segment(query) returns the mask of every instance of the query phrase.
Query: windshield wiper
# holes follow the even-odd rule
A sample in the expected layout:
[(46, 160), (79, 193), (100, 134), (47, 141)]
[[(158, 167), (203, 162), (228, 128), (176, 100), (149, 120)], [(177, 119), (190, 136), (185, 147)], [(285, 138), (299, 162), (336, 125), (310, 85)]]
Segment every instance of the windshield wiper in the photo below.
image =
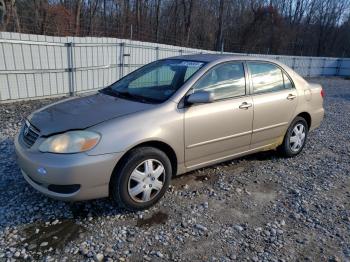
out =
[(118, 92), (118, 95), (123, 96), (123, 97), (133, 99), (137, 101), (148, 103), (160, 103), (161, 101), (157, 99), (152, 98), (134, 94), (127, 92), (125, 92), (115, 91)]
[(115, 90), (110, 87), (107, 87), (107, 88), (100, 90), (99, 91), (103, 93), (108, 94), (113, 96), (122, 98), (130, 100), (142, 102), (147, 103), (159, 103), (162, 101), (160, 100), (151, 98), (138, 95), (129, 93), (130, 92), (123, 92)]
[(108, 87), (98, 90), (99, 93), (101, 93), (109, 95), (116, 97), (117, 97), (117, 94), (113, 91), (111, 87)]

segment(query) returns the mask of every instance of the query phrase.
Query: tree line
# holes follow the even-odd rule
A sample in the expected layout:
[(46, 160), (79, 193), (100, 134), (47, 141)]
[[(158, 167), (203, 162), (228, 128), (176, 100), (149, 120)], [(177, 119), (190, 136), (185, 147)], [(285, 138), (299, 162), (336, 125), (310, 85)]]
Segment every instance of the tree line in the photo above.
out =
[(214, 50), (222, 50), (232, 52), (245, 52), (296, 55), (329, 56), (350, 56), (350, 0), (0, 0), (0, 31), (6, 31), (59, 36), (100, 36), (124, 38)]

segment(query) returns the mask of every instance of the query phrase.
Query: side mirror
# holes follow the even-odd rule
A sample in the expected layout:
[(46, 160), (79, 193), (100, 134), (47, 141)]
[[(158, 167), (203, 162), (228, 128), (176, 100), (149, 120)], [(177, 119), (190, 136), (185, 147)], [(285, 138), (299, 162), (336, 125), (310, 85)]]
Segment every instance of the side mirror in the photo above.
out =
[(214, 94), (211, 92), (204, 91), (200, 91), (192, 94), (187, 97), (186, 102), (190, 104), (197, 104), (206, 103), (210, 103), (214, 101)]

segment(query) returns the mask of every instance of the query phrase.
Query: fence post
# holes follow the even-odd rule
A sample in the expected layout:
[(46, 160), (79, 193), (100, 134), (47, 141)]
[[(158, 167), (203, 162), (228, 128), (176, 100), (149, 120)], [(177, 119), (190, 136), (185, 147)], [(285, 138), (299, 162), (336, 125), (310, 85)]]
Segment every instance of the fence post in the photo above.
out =
[(310, 59), (308, 67), (308, 75), (310, 78), (311, 74), (311, 69), (312, 61), (312, 57), (308, 58)]
[(120, 57), (119, 72), (119, 79), (123, 77), (124, 73), (124, 51), (125, 43), (123, 42), (121, 43), (120, 44)]
[(292, 60), (293, 61), (292, 64), (292, 69), (295, 70), (296, 59), (294, 56)]
[(155, 47), (156, 51), (156, 60), (159, 60), (159, 46)]
[[(159, 70), (157, 70), (156, 73), (156, 82), (158, 86), (160, 85), (160, 81)], [(159, 60), (159, 46), (157, 46), (156, 48), (155, 46), (156, 54), (156, 60)]]
[(336, 72), (335, 76), (339, 76), (340, 72), (340, 70), (342, 63), (342, 58), (339, 58), (337, 62)]
[(325, 74), (326, 60), (326, 58), (323, 59), (323, 64), (322, 69), (321, 76), (324, 76)]
[(69, 95), (72, 96), (73, 96), (75, 92), (75, 87), (74, 74), (75, 70), (74, 65), (73, 48), (74, 44), (75, 43), (70, 42), (66, 43), (67, 48), (68, 64), (69, 85)]

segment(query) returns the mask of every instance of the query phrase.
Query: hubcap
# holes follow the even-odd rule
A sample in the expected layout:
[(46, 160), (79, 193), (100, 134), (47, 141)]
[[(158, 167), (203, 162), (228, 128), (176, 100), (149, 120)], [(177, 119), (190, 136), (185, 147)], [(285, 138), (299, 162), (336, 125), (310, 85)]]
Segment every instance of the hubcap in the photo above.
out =
[(139, 202), (147, 202), (151, 200), (156, 197), (163, 187), (165, 180), (165, 170), (163, 164), (157, 160), (153, 159), (149, 159), (144, 161), (136, 167), (130, 176), (128, 183), (128, 192), (130, 196), (134, 201)]
[(297, 124), (293, 129), (290, 138), (290, 147), (293, 152), (298, 152), (304, 144), (305, 140), (306, 133), (305, 132), (305, 128), (303, 124)]

